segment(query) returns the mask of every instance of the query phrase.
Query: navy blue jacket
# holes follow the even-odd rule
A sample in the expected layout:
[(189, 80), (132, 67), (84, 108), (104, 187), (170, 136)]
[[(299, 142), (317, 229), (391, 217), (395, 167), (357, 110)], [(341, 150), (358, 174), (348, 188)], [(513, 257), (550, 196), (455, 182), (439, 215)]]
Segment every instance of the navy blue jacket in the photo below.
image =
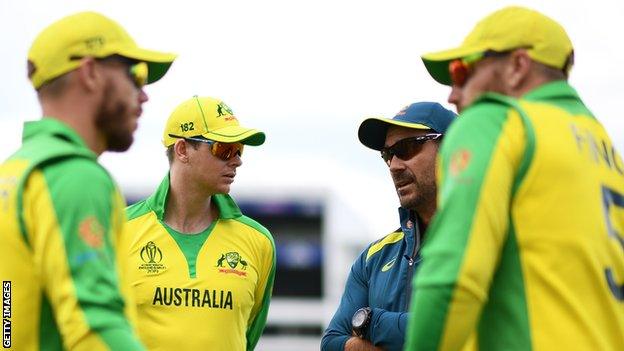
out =
[(345, 343), (352, 335), (351, 318), (356, 310), (363, 307), (372, 307), (372, 317), (365, 338), (387, 350), (402, 350), (406, 329), (413, 276), (419, 260), (420, 233), (422, 229), (418, 224), (418, 218), (405, 209), (399, 208), (401, 228), (368, 246), (355, 261), (351, 269), (340, 304), (321, 340), (321, 351), (343, 351)]

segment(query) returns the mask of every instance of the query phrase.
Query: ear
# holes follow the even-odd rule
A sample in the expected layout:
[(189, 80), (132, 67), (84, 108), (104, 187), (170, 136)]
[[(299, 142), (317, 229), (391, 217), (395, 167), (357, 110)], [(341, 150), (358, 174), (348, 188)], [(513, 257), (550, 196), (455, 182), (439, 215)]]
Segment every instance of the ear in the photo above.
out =
[(175, 142), (174, 147), (174, 155), (176, 159), (180, 160), (181, 163), (188, 163), (189, 161), (188, 148), (189, 145), (182, 139), (180, 139)]
[(533, 63), (526, 49), (517, 49), (510, 54), (506, 71), (506, 78), (505, 80), (510, 90), (515, 91), (520, 90), (526, 81), (528, 79), (532, 69)]
[(76, 69), (76, 73), (81, 86), (86, 90), (90, 92), (95, 91), (103, 78), (103, 76), (97, 67), (97, 63), (93, 57), (86, 57), (81, 60), (80, 66)]

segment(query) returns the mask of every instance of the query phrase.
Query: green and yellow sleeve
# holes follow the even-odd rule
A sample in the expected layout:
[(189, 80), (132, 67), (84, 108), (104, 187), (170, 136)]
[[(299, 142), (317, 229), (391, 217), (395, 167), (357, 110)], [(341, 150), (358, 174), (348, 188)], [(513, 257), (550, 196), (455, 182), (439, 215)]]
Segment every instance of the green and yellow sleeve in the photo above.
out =
[(57, 334), (57, 338), (63, 341), (65, 348), (71, 350), (142, 350), (124, 315), (124, 301), (119, 291), (115, 247), (124, 220), (123, 203), (116, 187), (106, 172), (91, 160), (75, 158), (48, 165), (41, 170), (35, 170), (29, 178), (24, 191), (24, 222), (29, 242), (34, 254), (36, 267), (44, 288), (40, 331), (48, 336), (39, 340), (50, 340), (50, 334)]
[(274, 281), (276, 266), (276, 252), (273, 238), (269, 231), (261, 225), (248, 217), (242, 216), (240, 221), (250, 226), (263, 235), (266, 240), (263, 240), (263, 250), (261, 250), (261, 265), (263, 268), (259, 274), (258, 281), (255, 292), (254, 303), (248, 324), (249, 326), (246, 334), (247, 342), (246, 350), (253, 350), (263, 332), (267, 319), (269, 307)]
[(488, 298), (488, 292), (503, 252), (512, 259), (516, 259), (513, 232), (510, 228), (509, 210), (515, 177), (525, 150), (525, 141), (522, 121), (518, 114), (503, 104), (491, 103), (480, 103), (466, 111), (451, 127), (443, 142), (438, 161), (438, 211), (426, 235), (422, 254), (423, 260), (415, 279), (405, 350), (458, 350), (465, 346), (471, 334), (475, 333), (482, 306)]

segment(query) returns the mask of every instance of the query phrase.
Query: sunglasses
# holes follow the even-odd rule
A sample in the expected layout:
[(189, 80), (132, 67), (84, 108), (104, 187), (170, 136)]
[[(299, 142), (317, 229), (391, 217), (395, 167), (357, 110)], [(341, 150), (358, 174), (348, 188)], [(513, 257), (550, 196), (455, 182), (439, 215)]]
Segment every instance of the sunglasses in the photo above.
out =
[(390, 166), (391, 160), (395, 156), (402, 160), (406, 161), (412, 158), (421, 150), (424, 143), (430, 140), (435, 140), (441, 138), (443, 134), (437, 133), (431, 133), (420, 136), (401, 139), (391, 146), (381, 148), (381, 156), (388, 166)]
[(241, 143), (228, 143), (220, 142), (198, 137), (184, 137), (176, 135), (169, 134), (170, 137), (177, 138), (199, 142), (205, 143), (210, 145), (211, 154), (220, 159), (226, 161), (231, 159), (237, 155), (242, 156), (244, 145)]
[[(146, 62), (138, 62), (120, 55), (113, 55), (102, 58), (97, 58), (96, 60), (103, 63), (116, 62), (128, 65), (128, 69), (127, 72), (128, 76), (136, 87), (140, 89), (147, 84), (149, 70)], [(86, 56), (71, 56), (69, 60), (78, 60), (83, 58)]]
[(475, 64), (480, 61), (488, 57), (502, 57), (510, 53), (511, 51), (500, 52), (488, 50), (484, 52), (468, 56), (464, 58), (454, 60), (449, 63), (449, 72), (452, 84), (458, 87), (463, 87), (468, 79), (469, 75), (471, 74)]
[(128, 65), (128, 69), (127, 72), (128, 76), (137, 88), (138, 89), (142, 89), (146, 85), (149, 71), (148, 66), (146, 62), (138, 62), (134, 60), (118, 55), (114, 55), (98, 60), (104, 62), (110, 61), (117, 62)]
[(149, 70), (148, 71), (148, 66), (146, 62), (138, 62), (130, 66), (128, 71), (129, 75), (135, 86), (139, 89), (143, 88), (147, 82)]

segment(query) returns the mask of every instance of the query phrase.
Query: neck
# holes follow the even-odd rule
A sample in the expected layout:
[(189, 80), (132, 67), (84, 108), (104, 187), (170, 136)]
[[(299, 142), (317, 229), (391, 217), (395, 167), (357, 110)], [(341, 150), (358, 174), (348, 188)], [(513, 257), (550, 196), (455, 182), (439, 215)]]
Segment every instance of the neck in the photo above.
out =
[(520, 98), (531, 91), (541, 86), (551, 82), (555, 81), (555, 79), (551, 79), (539, 74), (533, 73), (527, 77), (525, 81), (517, 87), (511, 89), (505, 94), (515, 98)]
[(434, 208), (430, 209), (426, 209), (414, 210), (418, 215), (422, 222), (423, 227), (427, 228), (435, 212)]
[(41, 99), (41, 104), (43, 116), (54, 118), (66, 124), (75, 131), (83, 140), (89, 149), (90, 149), (99, 156), (106, 150), (106, 142), (103, 136), (99, 133), (95, 124), (95, 117), (93, 112), (89, 108), (88, 104), (76, 103), (77, 99), (64, 98), (64, 99), (51, 100)]
[(166, 206), (164, 219), (165, 223), (178, 232), (192, 234), (204, 231), (218, 216), (218, 211), (211, 201), (212, 194), (206, 193), (193, 182), (189, 182), (188, 178), (177, 172), (172, 168), (170, 172), (170, 187)]

